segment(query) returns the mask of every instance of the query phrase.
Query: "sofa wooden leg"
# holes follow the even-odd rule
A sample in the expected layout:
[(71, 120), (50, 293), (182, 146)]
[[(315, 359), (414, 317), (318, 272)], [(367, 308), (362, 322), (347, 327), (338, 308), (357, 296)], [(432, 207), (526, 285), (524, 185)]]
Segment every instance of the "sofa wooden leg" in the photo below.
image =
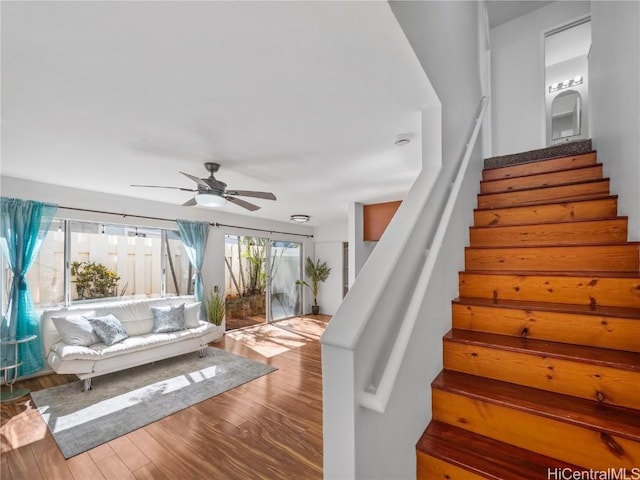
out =
[(199, 353), (199, 358), (203, 358), (207, 355), (205, 355), (205, 350), (204, 348), (200, 348)]
[(84, 380), (84, 390), (82, 391), (87, 391), (91, 390), (92, 377), (91, 377)]

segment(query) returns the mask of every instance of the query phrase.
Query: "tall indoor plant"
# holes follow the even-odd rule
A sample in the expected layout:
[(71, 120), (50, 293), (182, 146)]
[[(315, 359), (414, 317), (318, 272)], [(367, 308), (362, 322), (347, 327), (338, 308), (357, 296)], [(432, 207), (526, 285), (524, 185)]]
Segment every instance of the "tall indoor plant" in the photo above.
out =
[(319, 306), (317, 300), (319, 288), (319, 284), (325, 282), (330, 274), (331, 270), (326, 261), (322, 262), (318, 258), (315, 263), (310, 257), (306, 257), (305, 262), (305, 275), (310, 279), (311, 283), (310, 284), (303, 280), (296, 281), (296, 284), (301, 285), (306, 285), (311, 289), (313, 297), (312, 314), (317, 315), (319, 312)]

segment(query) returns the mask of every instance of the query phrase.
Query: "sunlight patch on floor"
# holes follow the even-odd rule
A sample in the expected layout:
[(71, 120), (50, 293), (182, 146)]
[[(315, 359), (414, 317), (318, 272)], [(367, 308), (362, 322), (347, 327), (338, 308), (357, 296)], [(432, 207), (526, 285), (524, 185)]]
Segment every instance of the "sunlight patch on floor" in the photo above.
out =
[(320, 321), (298, 317), (273, 323), (240, 329), (226, 333), (226, 335), (235, 340), (241, 342), (253, 350), (267, 358), (270, 358), (274, 356), (302, 346), (313, 340), (318, 340), (320, 336), (326, 327), (326, 323)]

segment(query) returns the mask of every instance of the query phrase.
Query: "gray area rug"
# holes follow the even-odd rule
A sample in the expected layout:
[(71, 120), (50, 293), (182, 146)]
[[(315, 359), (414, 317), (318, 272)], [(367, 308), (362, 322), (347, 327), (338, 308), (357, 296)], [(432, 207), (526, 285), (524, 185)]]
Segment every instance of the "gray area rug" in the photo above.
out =
[(210, 346), (202, 359), (197, 352), (94, 378), (92, 390), (83, 393), (83, 380), (31, 393), (32, 398), (63, 454), (65, 458), (69, 458), (158, 420), (164, 417), (276, 370), (272, 367)]

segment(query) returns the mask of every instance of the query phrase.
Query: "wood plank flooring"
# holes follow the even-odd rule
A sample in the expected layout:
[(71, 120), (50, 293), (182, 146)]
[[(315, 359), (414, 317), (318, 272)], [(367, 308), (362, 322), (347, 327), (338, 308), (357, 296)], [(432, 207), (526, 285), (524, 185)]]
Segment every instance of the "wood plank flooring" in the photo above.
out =
[[(216, 347), (272, 365), (277, 371), (207, 400), (65, 461), (41, 417), (29, 397), (0, 406), (0, 476), (3, 480), (34, 479), (50, 480), (149, 479), (157, 480), (186, 479), (265, 479), (272, 480), (297, 478), (309, 480), (322, 478), (322, 388), (320, 343), (308, 338), (306, 345), (266, 358), (242, 342), (226, 337)], [(16, 386), (37, 390), (76, 380), (76, 376), (63, 376), (54, 374), (17, 382)], [(327, 322), (331, 317), (315, 316), (311, 318)]]

